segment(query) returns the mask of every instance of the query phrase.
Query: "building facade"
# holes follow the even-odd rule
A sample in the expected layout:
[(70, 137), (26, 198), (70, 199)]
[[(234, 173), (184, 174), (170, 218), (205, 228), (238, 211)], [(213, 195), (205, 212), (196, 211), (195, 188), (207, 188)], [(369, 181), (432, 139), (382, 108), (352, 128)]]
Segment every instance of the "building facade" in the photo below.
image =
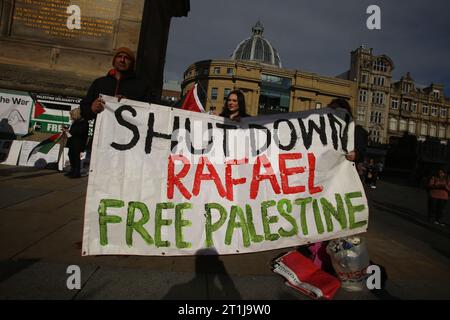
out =
[(373, 50), (361, 47), (351, 53), (351, 67), (348, 73), (348, 79), (357, 82), (357, 93), (356, 122), (369, 130), (371, 144), (395, 144), (405, 133), (416, 136), (419, 141), (424, 141), (428, 138), (439, 138), (445, 145), (450, 137), (450, 119), (449, 115), (450, 101), (444, 94), (444, 86), (435, 84), (427, 86), (416, 85), (409, 72), (398, 81), (392, 80), (392, 73), (395, 65), (387, 55), (374, 55)]
[(180, 100), (181, 96), (181, 91), (179, 82), (175, 81), (166, 81), (168, 82), (164, 82), (163, 87), (161, 98), (161, 104), (163, 104), (169, 106), (173, 106)]
[(445, 144), (450, 137), (450, 100), (444, 96), (444, 89), (442, 85), (432, 84), (428, 87), (415, 85), (409, 73), (398, 81), (393, 80), (394, 61), (386, 55), (374, 55), (373, 50), (362, 46), (351, 52), (350, 70), (338, 77), (327, 77), (301, 71), (282, 68), (281, 60), (277, 51), (263, 36), (264, 27), (258, 22), (252, 29), (252, 33), (250, 37), (240, 42), (229, 59), (200, 61), (188, 66), (181, 86), (183, 95), (197, 82), (202, 90), (207, 110), (213, 107), (221, 111), (226, 97), (231, 90), (240, 89), (245, 95), (248, 112), (254, 115), (311, 110), (325, 107), (333, 98), (346, 98), (350, 103), (356, 123), (364, 127), (369, 133), (370, 145), (376, 145), (394, 143), (406, 133), (417, 136), (419, 142), (431, 138), (438, 138)]
[(415, 135), (419, 141), (425, 141), (428, 137), (440, 139), (442, 143), (446, 143), (446, 139), (450, 139), (450, 120), (449, 116), (450, 102), (444, 95), (444, 86), (433, 84), (427, 87), (420, 87), (415, 84), (409, 73), (407, 75), (403, 77), (391, 86), (391, 95), (388, 130), (388, 142), (392, 143), (406, 132), (411, 135)]
[(327, 105), (333, 99), (337, 97), (348, 99), (351, 105), (355, 107), (356, 86), (355, 82), (333, 77), (326, 77), (315, 74), (282, 68), (281, 60), (276, 49), (263, 36), (264, 28), (259, 21), (252, 29), (252, 33), (250, 37), (240, 42), (228, 60), (208, 60), (196, 62), (188, 67), (184, 74), (184, 79), (182, 83), (182, 91), (184, 95), (195, 83), (199, 84), (200, 89), (204, 91), (205, 108), (208, 110), (213, 107), (220, 112), (224, 104), (224, 100), (230, 91), (237, 89), (241, 90), (245, 95), (248, 113), (252, 115), (258, 115), (309, 110), (320, 108)]
[(392, 79), (392, 72), (394, 69), (394, 64), (388, 56), (384, 55), (377, 56), (373, 55), (372, 50), (361, 47), (351, 53), (351, 61), (350, 70), (348, 74), (348, 79), (357, 83), (357, 104), (355, 116), (355, 120), (357, 124), (361, 125), (368, 130), (371, 141), (377, 143), (385, 143), (387, 140), (387, 122), (389, 110), (390, 90)]

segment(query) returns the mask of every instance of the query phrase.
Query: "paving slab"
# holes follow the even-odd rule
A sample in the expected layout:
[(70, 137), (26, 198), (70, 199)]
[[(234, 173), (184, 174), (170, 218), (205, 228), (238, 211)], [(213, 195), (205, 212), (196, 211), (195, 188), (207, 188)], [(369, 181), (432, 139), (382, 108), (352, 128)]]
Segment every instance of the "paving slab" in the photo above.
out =
[[(68, 266), (63, 264), (58, 264), (48, 263), (36, 260), (18, 260), (14, 261), (0, 262), (0, 271), (4, 279), (0, 283), (0, 299), (18, 299), (22, 300), (35, 299), (61, 299), (66, 300), (71, 299), (77, 294), (78, 290), (69, 290), (67, 287), (67, 280), (70, 275), (67, 271)], [(81, 279), (81, 285), (83, 286), (91, 274), (95, 271), (95, 267), (88, 266), (83, 268)]]
[(10, 186), (0, 186), (0, 194), (2, 195), (0, 198), (0, 210), (28, 200), (35, 199), (39, 199), (39, 197), (46, 194), (50, 193), (52, 192), (48, 190), (36, 189), (30, 189), (24, 190), (23, 188), (19, 188)]
[(196, 277), (195, 273), (160, 272), (144, 269), (116, 268), (101, 268), (95, 272), (81, 291), (76, 297), (76, 299), (88, 300), (107, 299), (118, 299), (129, 300), (142, 299), (146, 300), (167, 299), (175, 300), (180, 299), (207, 299), (206, 284), (206, 277)]
[(2, 222), (0, 225), (0, 259), (12, 258), (31, 247), (40, 243), (75, 218), (52, 212), (18, 211), (14, 210), (8, 210), (2, 209)]
[(29, 211), (38, 211), (42, 212), (53, 211), (58, 209), (76, 200), (81, 199), (84, 203), (85, 199), (85, 195), (82, 193), (79, 194), (74, 192), (60, 191), (53, 191), (31, 199), (22, 201), (14, 205), (8, 206), (8, 209), (16, 210)]

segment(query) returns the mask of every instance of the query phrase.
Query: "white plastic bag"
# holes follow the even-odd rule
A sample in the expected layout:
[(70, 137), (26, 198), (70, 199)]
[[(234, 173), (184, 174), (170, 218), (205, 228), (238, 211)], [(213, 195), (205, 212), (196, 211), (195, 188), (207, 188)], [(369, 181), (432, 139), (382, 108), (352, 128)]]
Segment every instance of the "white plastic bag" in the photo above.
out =
[(338, 277), (341, 281), (341, 287), (349, 291), (360, 291), (365, 289), (366, 285), (367, 271), (370, 261), (368, 251), (365, 243), (365, 239), (360, 237), (348, 237), (332, 240), (327, 246), (327, 253), (330, 255), (333, 267), (336, 272)]

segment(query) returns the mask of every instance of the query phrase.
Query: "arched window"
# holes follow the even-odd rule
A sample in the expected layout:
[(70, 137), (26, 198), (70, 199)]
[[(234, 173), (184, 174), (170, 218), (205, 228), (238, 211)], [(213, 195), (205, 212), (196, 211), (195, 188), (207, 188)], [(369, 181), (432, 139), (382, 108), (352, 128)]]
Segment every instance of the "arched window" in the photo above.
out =
[(373, 68), (376, 71), (387, 72), (387, 66), (384, 60), (382, 59), (376, 59), (374, 63)]

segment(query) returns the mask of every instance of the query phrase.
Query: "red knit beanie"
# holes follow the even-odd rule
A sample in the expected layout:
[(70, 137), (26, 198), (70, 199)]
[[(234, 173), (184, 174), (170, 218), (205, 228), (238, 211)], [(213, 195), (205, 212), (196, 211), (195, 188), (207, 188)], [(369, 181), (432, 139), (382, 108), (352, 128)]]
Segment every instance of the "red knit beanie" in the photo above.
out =
[(126, 47), (120, 47), (115, 50), (115, 52), (112, 63), (114, 66), (114, 61), (116, 57), (119, 53), (123, 53), (127, 54), (130, 58), (132, 63), (132, 69), (134, 68), (135, 60), (135, 56), (134, 52), (130, 49)]

